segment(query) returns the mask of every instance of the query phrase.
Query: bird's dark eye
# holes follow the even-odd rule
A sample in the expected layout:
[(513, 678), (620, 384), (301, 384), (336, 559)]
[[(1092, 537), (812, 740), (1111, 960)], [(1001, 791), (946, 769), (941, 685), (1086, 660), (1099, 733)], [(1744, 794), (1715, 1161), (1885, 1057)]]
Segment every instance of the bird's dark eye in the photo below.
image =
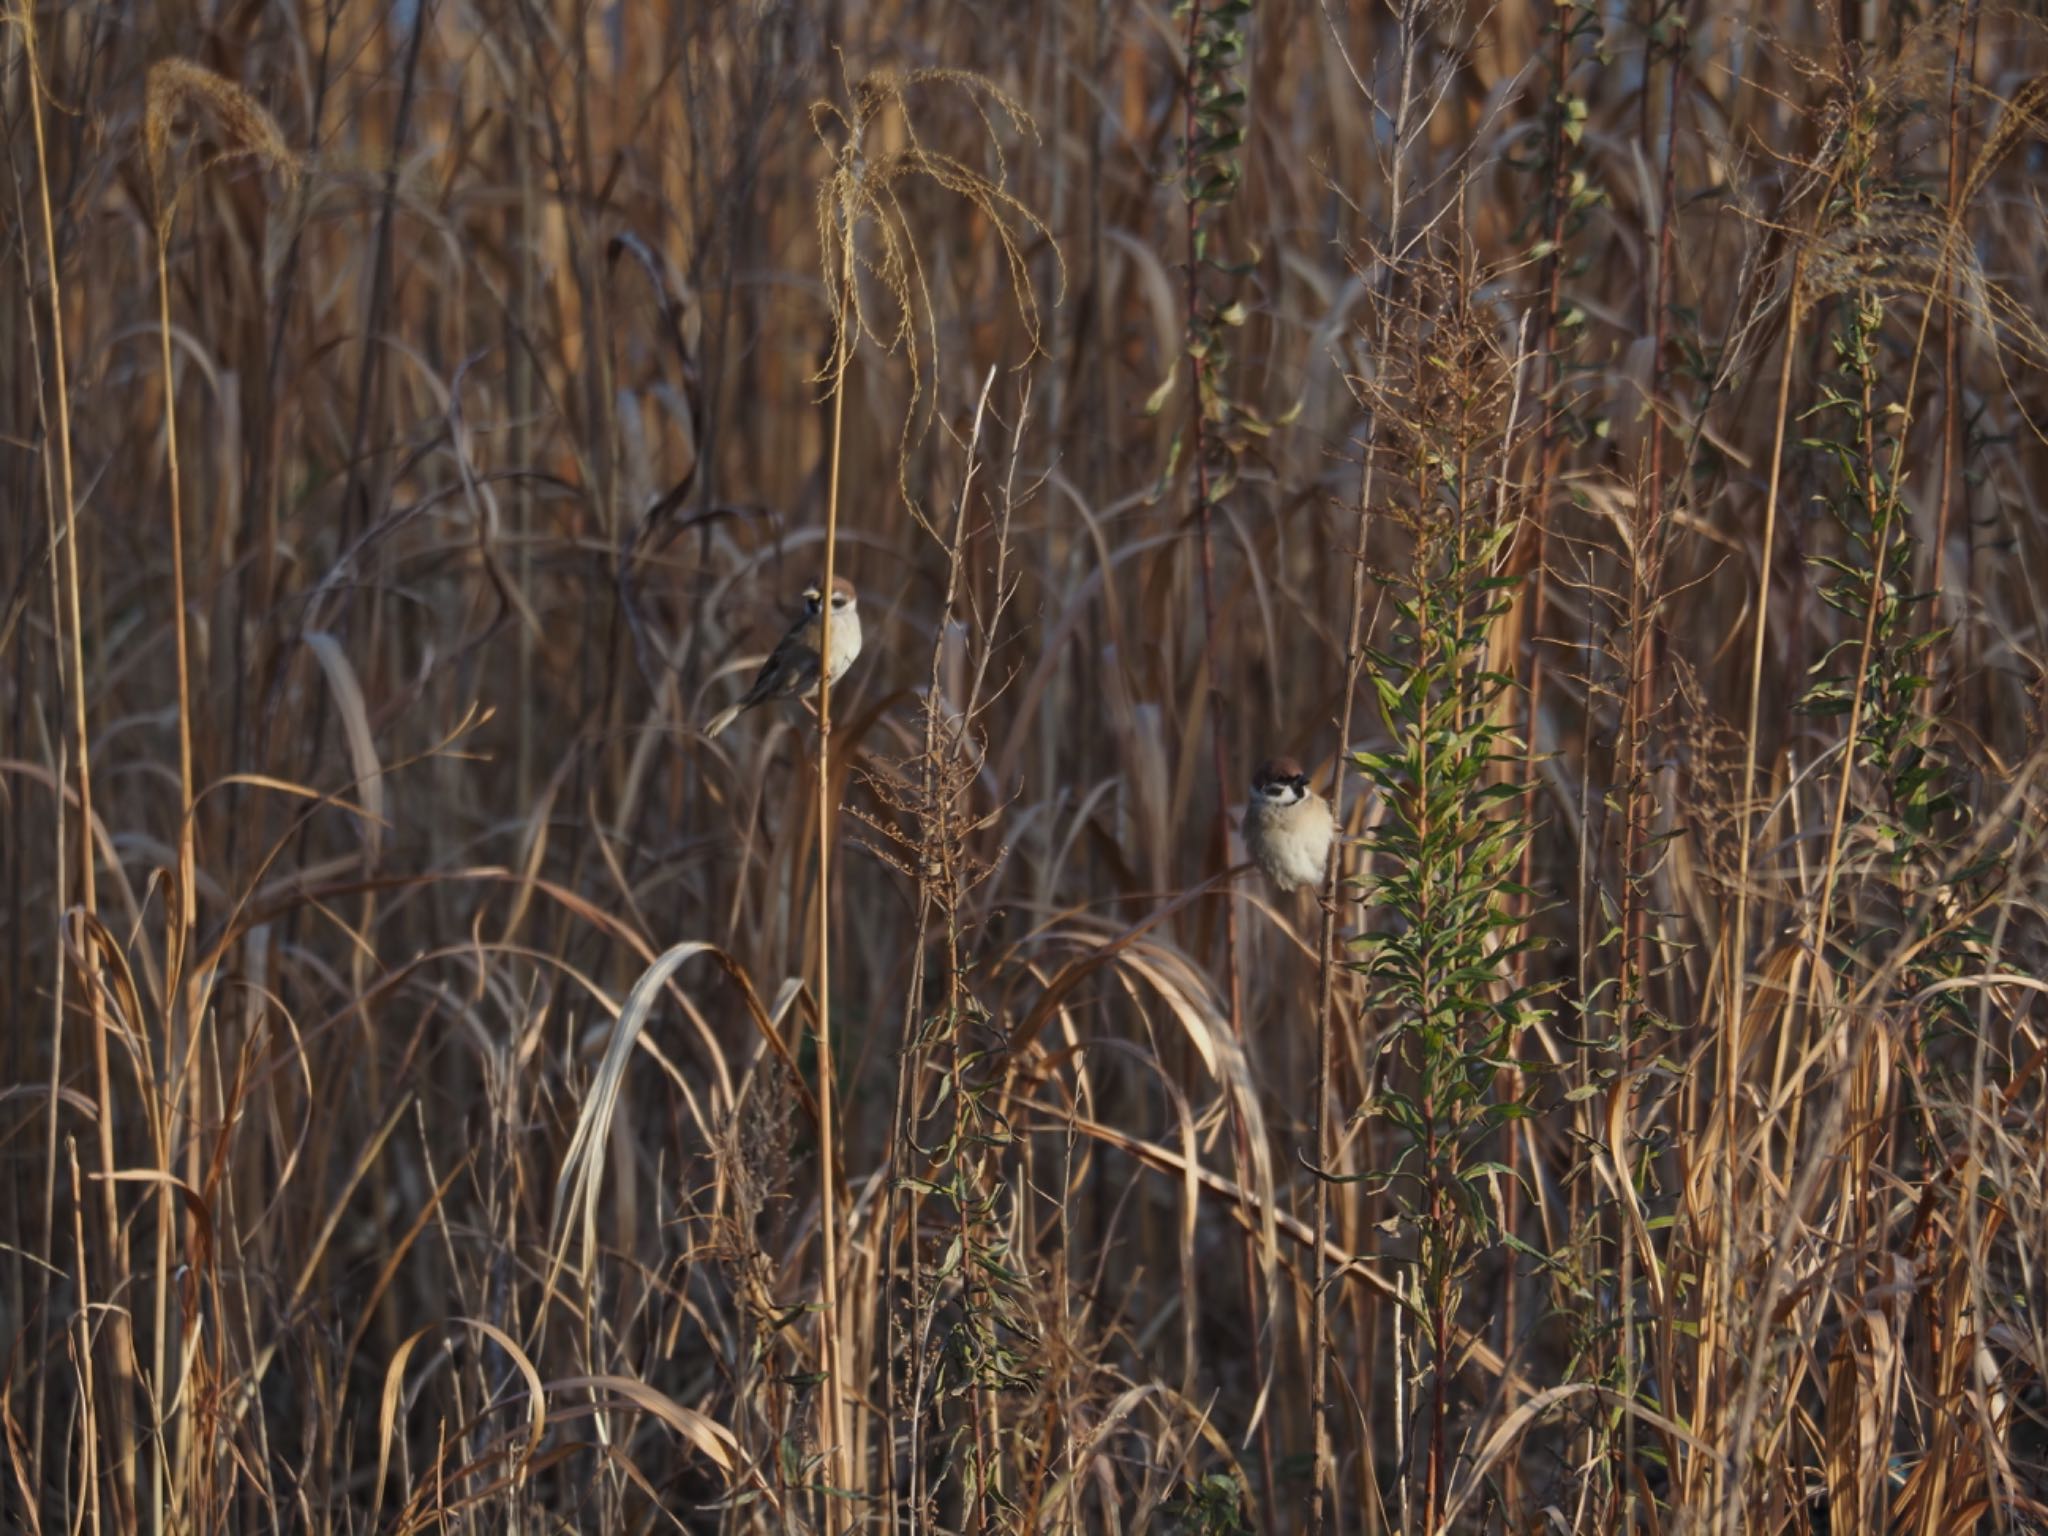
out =
[(835, 610), (842, 610), (849, 606), (850, 600), (843, 594), (835, 594), (832, 599), (832, 605)]
[(1296, 790), (1305, 792), (1308, 785), (1307, 777), (1304, 775), (1297, 776), (1290, 781), (1293, 786)]

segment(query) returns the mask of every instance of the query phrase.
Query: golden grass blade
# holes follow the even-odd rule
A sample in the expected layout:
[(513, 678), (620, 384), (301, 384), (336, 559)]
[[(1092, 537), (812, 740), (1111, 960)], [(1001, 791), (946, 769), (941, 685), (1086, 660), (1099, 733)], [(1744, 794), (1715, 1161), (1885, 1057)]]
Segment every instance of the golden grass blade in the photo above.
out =
[(546, 1400), (542, 1380), (530, 1359), (515, 1340), (490, 1323), (475, 1318), (457, 1317), (421, 1327), (401, 1342), (386, 1369), (377, 1422), (379, 1451), (369, 1526), (377, 1529), (382, 1507), (392, 1445), (398, 1429), (405, 1367), (419, 1342), (447, 1327), (467, 1328), (501, 1348), (526, 1381), (528, 1429), (520, 1461), (530, 1461), (539, 1450), (546, 1430)]
[[(597, 1256), (596, 1207), (613, 1120), (634, 1048), (670, 978), (690, 959), (711, 954), (736, 973), (737, 967), (711, 944), (685, 941), (659, 954), (642, 974), (621, 1008), (577, 1119), (556, 1180), (550, 1224), (546, 1294), (551, 1297), (573, 1240), (581, 1240), (580, 1278), (588, 1285)], [(545, 1300), (533, 1325), (533, 1337), (540, 1338), (548, 1312)]]
[(593, 1391), (608, 1392), (658, 1419), (728, 1474), (737, 1469), (733, 1454), (739, 1443), (731, 1431), (705, 1415), (678, 1402), (644, 1382), (619, 1375), (603, 1374), (562, 1378), (547, 1383), (548, 1392)]

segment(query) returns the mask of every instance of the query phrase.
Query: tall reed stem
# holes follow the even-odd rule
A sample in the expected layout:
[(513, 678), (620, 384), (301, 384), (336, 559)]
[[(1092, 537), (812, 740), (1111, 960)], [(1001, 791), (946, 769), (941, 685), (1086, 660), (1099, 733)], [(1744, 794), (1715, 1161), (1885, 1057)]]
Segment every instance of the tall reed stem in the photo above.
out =
[[(823, 659), (831, 655), (832, 602), (841, 475), (845, 387), (853, 334), (853, 227), (849, 217), (844, 234), (832, 382), (833, 402), (819, 633), (820, 678), (817, 700), (817, 923), (818, 985), (816, 1023), (820, 1148), (820, 1218), (822, 1253), (821, 1365), (829, 1380), (819, 1398), (820, 1434), (831, 1487), (853, 1493), (846, 1456), (846, 1384), (842, 1378), (838, 1264), (839, 1187), (834, 1068), (831, 1028), (830, 955), (831, 915), (830, 854), (832, 815), (829, 689), (824, 678)], [(825, 1529), (844, 1528), (827, 1515)]]
[[(1743, 1024), (1748, 992), (1747, 928), (1754, 825), (1753, 811), (1762, 679), (1767, 642), (1771, 587), (1794, 358), (1800, 324), (1806, 247), (1803, 242), (1793, 256), (1786, 310), (1756, 600), (1742, 785), (1738, 806), (1740, 823), (1735, 919), (1726, 940), (1729, 1006), (1723, 1016), (1720, 1049), (1720, 1106), (1723, 1177), (1717, 1259), (1716, 1321), (1720, 1340), (1725, 1349), (1735, 1326), (1733, 1292), (1735, 1196), (1740, 1164), (1737, 1115)], [(1735, 1506), (1726, 1499), (1730, 1469), (1726, 1455), (1716, 1461), (1715, 1505), (1727, 1531), (1734, 1531)], [(1701, 1365), (1703, 1399), (1711, 1359), (1704, 1350)], [(1733, 1358), (1723, 1363), (1723, 1375), (1733, 1374)]]
[[(55, 242), (34, 5), (26, 0), (18, 9), (36, 160), (38, 202), (48, 268), (52, 367), (64, 532), (65, 580), (73, 730), (76, 738), (79, 815), (80, 911), (91, 917), (98, 912), (87, 687), (83, 649), (81, 585), (59, 248)], [(129, 1278), (115, 1192), (114, 1108), (107, 1041), (111, 1029), (100, 979), (97, 943), (90, 929), (80, 928), (77, 958), (83, 965), (98, 1110), (94, 1116), (101, 1167), (101, 1217), (109, 1284), (117, 1288)], [(114, 1309), (109, 1316), (113, 1382), (118, 1400), (126, 1401), (133, 1382), (133, 1329), (125, 1309)], [(113, 1414), (118, 1495), (124, 1517), (135, 1504), (134, 1433), (127, 1412)], [(81, 1245), (79, 1287), (81, 1307), (85, 1296)]]
[[(177, 912), (166, 925), (165, 1038), (166, 1110), (182, 1074), (189, 1095), (185, 1128), (189, 1136), (184, 1177), (189, 1187), (199, 1189), (202, 1175), (198, 1132), (203, 1116), (197, 988), (186, 985), (184, 956), (196, 919), (196, 869), (190, 672), (185, 561), (167, 258), (171, 212), (161, 212), (156, 244), (174, 610), (173, 616), (180, 796), (176, 850)], [(157, 1158), (167, 1180), (159, 1186), (152, 1361), (152, 1381), (160, 1402), (166, 1389), (165, 1356), (172, 1266), (171, 1232), (179, 1210), (169, 1178), (178, 1129), (175, 1115), (166, 1116)], [(162, 1531), (164, 1466), (161, 1424), (151, 1464), (152, 1531)], [(182, 1465), (189, 1420), (180, 1406), (176, 1410), (176, 1436)], [(185, 1041), (181, 1052), (174, 1027), (182, 1014)], [(184, 1393), (172, 1394), (173, 1405), (183, 1404)], [(171, 1489), (174, 1514), (179, 1503), (175, 1486)]]
[[(1329, 797), (1340, 835), (1332, 841), (1322, 893), (1323, 916), (1318, 945), (1317, 1062), (1309, 1116), (1319, 1172), (1315, 1180), (1313, 1281), (1310, 1339), (1311, 1411), (1314, 1423), (1313, 1465), (1308, 1525), (1310, 1536), (1322, 1536), (1327, 1518), (1326, 1502), (1335, 1492), (1335, 1458), (1328, 1425), (1329, 1353), (1328, 1289), (1335, 1279), (1327, 1265), (1331, 1181), (1336, 1155), (1330, 1112), (1339, 1019), (1336, 1001), (1339, 895), (1343, 877), (1344, 787), (1354, 727), (1358, 686), (1365, 670), (1365, 600), (1369, 533), (1377, 464), (1377, 424), (1369, 424), (1361, 462), (1353, 549), (1345, 680)], [(1391, 294), (1402, 257), (1403, 228), (1407, 206), (1406, 153), (1415, 101), (1416, 19), (1412, 4), (1402, 4), (1397, 19), (1400, 82), (1391, 141), (1385, 245), (1377, 272), (1378, 308), (1373, 357), (1385, 360), (1392, 338)], [(1344, 51), (1343, 59), (1363, 99), (1372, 100), (1370, 91)], [(1340, 51), (1344, 40), (1325, 0), (1324, 18)]]
[[(1943, 423), (1933, 561), (1931, 621), (1938, 628), (1943, 621), (1947, 555), (1957, 470), (1962, 460), (1964, 416), (1960, 346), (1968, 319), (1958, 302), (1956, 253), (1965, 213), (1963, 202), (1965, 163), (1969, 152), (1970, 124), (1963, 110), (1965, 83), (1973, 77), (1977, 42), (1979, 0), (1967, 0), (1957, 10), (1949, 95), (1945, 226), (1939, 280), (1944, 312), (1943, 353)], [(1932, 689), (1924, 695), (1930, 706), (1937, 696)], [(1967, 671), (1967, 649), (1957, 673)], [(1966, 566), (1963, 579), (1967, 590), (1969, 574)]]

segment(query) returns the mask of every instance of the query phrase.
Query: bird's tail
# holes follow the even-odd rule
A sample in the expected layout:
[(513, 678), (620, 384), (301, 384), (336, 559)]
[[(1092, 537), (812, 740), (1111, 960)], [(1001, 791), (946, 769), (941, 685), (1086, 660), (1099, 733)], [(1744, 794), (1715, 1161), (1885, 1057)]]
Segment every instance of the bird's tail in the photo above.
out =
[(704, 729), (703, 734), (706, 740), (714, 739), (736, 719), (746, 706), (742, 703), (727, 707), (711, 719)]

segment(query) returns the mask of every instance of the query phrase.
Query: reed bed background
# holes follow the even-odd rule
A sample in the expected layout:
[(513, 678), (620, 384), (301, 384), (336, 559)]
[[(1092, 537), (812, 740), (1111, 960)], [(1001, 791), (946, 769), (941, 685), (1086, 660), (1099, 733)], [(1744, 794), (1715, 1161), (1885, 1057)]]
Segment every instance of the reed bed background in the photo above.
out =
[[(2048, 231), (2039, 196), (2048, 40), (2027, 8), (1988, 3), (1324, 0), (809, 4), (497, 0), (128, 6), (86, 1), (8, 10), (0, 540), (0, 1524), (25, 1531), (2015, 1531), (2048, 1529), (2043, 729)], [(695, 728), (742, 686), (805, 582), (829, 564), (859, 582), (867, 646), (820, 734), (802, 710), (758, 711), (713, 744)], [(1340, 795), (1345, 844), (1321, 904), (1248, 874), (1234, 827), (1255, 762), (1289, 752)]]

